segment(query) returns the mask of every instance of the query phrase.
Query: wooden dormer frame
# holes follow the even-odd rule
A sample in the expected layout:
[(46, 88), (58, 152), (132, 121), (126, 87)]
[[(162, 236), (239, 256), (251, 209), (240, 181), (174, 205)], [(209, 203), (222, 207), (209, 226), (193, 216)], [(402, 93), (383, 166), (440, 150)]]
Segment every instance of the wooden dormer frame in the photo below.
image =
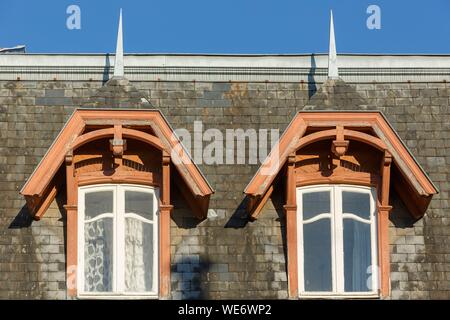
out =
[[(250, 182), (243, 192), (254, 199), (263, 199), (278, 174), (285, 167), (289, 154), (312, 143), (322, 140), (329, 139), (337, 140), (338, 126), (343, 128), (343, 139), (359, 141), (368, 144), (381, 151), (386, 150), (391, 154), (394, 163), (401, 173), (402, 182), (408, 183), (408, 190), (413, 192), (414, 201), (405, 201), (408, 196), (404, 191), (400, 195), (414, 217), (419, 219), (424, 214), (432, 195), (438, 193), (438, 189), (433, 183), (400, 139), (381, 112), (299, 112), (294, 118)], [(362, 128), (367, 128), (373, 130), (374, 136), (358, 130)], [(307, 129), (318, 128), (315, 132), (306, 135)], [(256, 218), (260, 212), (252, 210), (252, 218)]]
[[(96, 109), (76, 109), (69, 119), (43, 158), (22, 188), (20, 192), (26, 198), (28, 207), (36, 220), (40, 219), (48, 207), (46, 202), (52, 202), (47, 198), (55, 195), (55, 191), (58, 187), (58, 171), (61, 167), (68, 151), (76, 144), (82, 144), (103, 137), (114, 137), (114, 131), (113, 125), (122, 124), (126, 126), (136, 125), (145, 126), (152, 129), (155, 135), (151, 135), (141, 131), (123, 128), (121, 133), (126, 137), (146, 142), (160, 149), (164, 148), (174, 158), (172, 162), (189, 189), (195, 200), (210, 196), (214, 191), (188, 154), (170, 126), (159, 110), (138, 110)], [(112, 127), (82, 134), (89, 125), (108, 125)], [(206, 218), (206, 212), (195, 214), (200, 218)]]
[[(297, 219), (296, 188), (303, 185), (328, 184), (349, 184), (375, 186), (378, 191), (378, 252), (380, 271), (380, 295), (386, 297), (390, 292), (390, 266), (388, 229), (389, 225), (389, 213), (392, 208), (389, 204), (389, 193), (391, 182), (413, 217), (417, 220), (424, 215), (433, 195), (438, 193), (438, 190), (400, 139), (381, 112), (299, 112), (291, 122), (278, 142), (245, 189), (244, 192), (249, 199), (247, 208), (251, 220), (256, 220), (273, 192), (276, 177), (284, 176), (286, 201), (284, 206), (286, 217), (287, 261), (289, 296), (293, 298), (298, 297)], [(382, 155), (378, 177), (374, 179), (370, 175), (361, 173), (344, 174), (330, 177), (312, 174), (302, 177), (295, 173), (296, 153), (307, 146), (326, 140), (331, 140), (331, 152), (337, 157), (344, 155), (352, 141), (363, 143)], [(392, 179), (391, 174), (392, 165), (396, 167), (399, 175)]]
[[(172, 209), (170, 193), (171, 170), (175, 169), (177, 174), (174, 180), (192, 209), (192, 213), (199, 219), (206, 219), (210, 195), (214, 192), (210, 185), (190, 157), (166, 120), (158, 110), (112, 110), (76, 109), (21, 191), (25, 198), (29, 209), (35, 220), (40, 220), (59, 191), (65, 185), (67, 196), (66, 210), (67, 214), (67, 274), (68, 296), (77, 297), (77, 289), (74, 280), (78, 258), (77, 236), (78, 232), (77, 219), (78, 188), (81, 186), (108, 183), (127, 183), (156, 186), (160, 189), (159, 218), (159, 273), (159, 298), (167, 298), (170, 293), (170, 216)], [(81, 147), (97, 141), (109, 141), (109, 151), (113, 156), (114, 164), (121, 168), (123, 164), (122, 156), (127, 147), (127, 141), (139, 141), (158, 152), (161, 162), (157, 173), (133, 171), (117, 171), (108, 176), (102, 172), (76, 175), (74, 156)]]

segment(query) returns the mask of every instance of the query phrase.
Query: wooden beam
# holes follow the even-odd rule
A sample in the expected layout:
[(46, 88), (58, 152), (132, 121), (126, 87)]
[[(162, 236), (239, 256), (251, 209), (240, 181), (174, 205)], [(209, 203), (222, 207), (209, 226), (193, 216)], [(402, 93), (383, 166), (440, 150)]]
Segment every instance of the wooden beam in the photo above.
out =
[(332, 150), (331, 150), (338, 158), (342, 156), (347, 152), (349, 144), (349, 140), (344, 140), (344, 126), (340, 125), (336, 125), (336, 139), (332, 141)]
[(47, 210), (55, 198), (58, 192), (58, 187), (55, 183), (54, 185), (50, 185), (50, 190), (41, 203), (38, 208), (34, 215), (34, 220), (39, 221)]
[(286, 227), (287, 249), (287, 260), (288, 282), (288, 292), (290, 298), (296, 298), (298, 295), (298, 268), (297, 245), (297, 221), (296, 217), (297, 213), (295, 175), (295, 153), (291, 153), (287, 160), (287, 169), (286, 192), (286, 204), (284, 208), (286, 216)]
[(78, 253), (78, 228), (77, 193), (77, 189), (75, 177), (75, 173), (72, 153), (68, 153), (65, 158), (66, 170), (66, 179), (67, 203), (65, 206), (66, 211), (67, 243), (67, 254), (66, 273), (67, 293), (68, 297), (77, 297), (77, 269), (78, 265), (77, 261)]
[(170, 204), (170, 155), (165, 151), (163, 151), (162, 162), (162, 183), (161, 194), (160, 217), (160, 290), (160, 298), (168, 298), (170, 294), (170, 215), (173, 207)]
[(385, 151), (381, 166), (381, 189), (379, 193), (378, 220), (378, 251), (380, 271), (380, 290), (382, 297), (388, 297), (390, 294), (390, 260), (389, 237), (389, 214), (392, 208), (389, 204), (390, 173), (391, 169), (392, 157), (388, 151)]
[(250, 209), (250, 219), (252, 220), (256, 220), (273, 192), (274, 188), (273, 184), (271, 184), (269, 188), (261, 198), (255, 199), (255, 203), (253, 203)]

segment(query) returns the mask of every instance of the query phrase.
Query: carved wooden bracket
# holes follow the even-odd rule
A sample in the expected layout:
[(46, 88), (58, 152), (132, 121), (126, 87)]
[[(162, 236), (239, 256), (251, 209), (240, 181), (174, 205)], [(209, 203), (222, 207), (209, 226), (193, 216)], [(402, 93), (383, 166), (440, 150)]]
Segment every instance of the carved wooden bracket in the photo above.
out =
[(388, 207), (389, 205), (389, 201), (390, 179), (390, 172), (392, 160), (392, 155), (386, 150), (383, 157), (381, 165), (381, 175), (382, 179), (381, 192), (381, 197), (380, 202), (382, 206)]
[(381, 213), (385, 213), (387, 214), (391, 211), (393, 207), (389, 205), (380, 205), (379, 204), (378, 209)]
[(332, 150), (331, 150), (338, 158), (342, 156), (347, 152), (349, 144), (349, 140), (344, 140), (344, 127), (342, 126), (336, 126), (336, 140), (332, 141)]
[(114, 139), (110, 139), (110, 149), (113, 153), (114, 157), (119, 157), (120, 159), (123, 155), (123, 154), (126, 149), (126, 140), (122, 139), (122, 125), (120, 124), (115, 124), (114, 127)]
[(65, 156), (65, 161), (66, 165), (70, 166), (73, 162), (73, 151), (71, 150), (67, 152)]
[(110, 142), (110, 149), (115, 157), (122, 157), (127, 145), (125, 139), (111, 139)]
[(295, 152), (293, 152), (288, 155), (287, 162), (287, 169), (286, 190), (286, 205), (290, 205), (295, 203), (295, 160), (296, 156)]
[(283, 206), (283, 210), (284, 209), (286, 213), (296, 213), (297, 211), (297, 205), (295, 204), (287, 204)]
[(165, 165), (170, 165), (171, 158), (169, 153), (167, 151), (163, 151), (162, 160), (162, 164)]
[(170, 156), (168, 152), (164, 150), (163, 149), (162, 156), (162, 189), (161, 200), (163, 205), (170, 205)]
[(295, 164), (295, 153), (290, 153), (288, 156), (288, 162), (287, 160), (288, 165), (292, 165)]
[(392, 155), (387, 151), (385, 151), (383, 162), (383, 165), (386, 166), (390, 166), (392, 162)]
[(77, 211), (78, 207), (77, 205), (71, 205), (65, 204), (67, 205), (63, 205), (64, 209), (66, 209), (66, 211)]
[(168, 213), (169, 215), (172, 211), (174, 207), (173, 205), (167, 205), (161, 204), (160, 206), (160, 210), (161, 214)]

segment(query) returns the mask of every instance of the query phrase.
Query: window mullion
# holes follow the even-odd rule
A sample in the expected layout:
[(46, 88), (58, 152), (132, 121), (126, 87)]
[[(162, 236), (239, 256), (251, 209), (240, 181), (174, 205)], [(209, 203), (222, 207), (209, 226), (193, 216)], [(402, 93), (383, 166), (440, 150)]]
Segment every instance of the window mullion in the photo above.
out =
[(344, 263), (343, 259), (344, 255), (343, 240), (343, 228), (342, 205), (342, 189), (336, 186), (333, 188), (334, 192), (334, 212), (335, 222), (334, 224), (335, 236), (334, 240), (335, 244), (335, 267), (336, 283), (335, 291), (338, 293), (344, 293)]
[(125, 250), (124, 246), (125, 238), (125, 232), (124, 227), (125, 223), (124, 218), (124, 191), (122, 186), (117, 186), (116, 193), (116, 227), (117, 233), (115, 239), (116, 239), (115, 264), (115, 271), (116, 293), (123, 293), (124, 291), (125, 263), (124, 259), (125, 255)]

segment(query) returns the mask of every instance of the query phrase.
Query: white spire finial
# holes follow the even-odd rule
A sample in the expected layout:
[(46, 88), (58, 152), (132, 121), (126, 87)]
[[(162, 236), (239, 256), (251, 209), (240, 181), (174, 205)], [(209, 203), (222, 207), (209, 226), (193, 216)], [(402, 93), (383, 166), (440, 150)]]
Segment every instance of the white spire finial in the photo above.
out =
[(334, 27), (333, 14), (332, 10), (330, 10), (330, 33), (329, 46), (328, 67), (328, 78), (334, 79), (339, 78), (337, 62), (336, 44), (335, 39)]
[(117, 77), (123, 77), (124, 75), (124, 71), (123, 50), (123, 45), (122, 24), (122, 9), (120, 9), (119, 25), (118, 28), (117, 41), (115, 58), (114, 71), (114, 76)]

